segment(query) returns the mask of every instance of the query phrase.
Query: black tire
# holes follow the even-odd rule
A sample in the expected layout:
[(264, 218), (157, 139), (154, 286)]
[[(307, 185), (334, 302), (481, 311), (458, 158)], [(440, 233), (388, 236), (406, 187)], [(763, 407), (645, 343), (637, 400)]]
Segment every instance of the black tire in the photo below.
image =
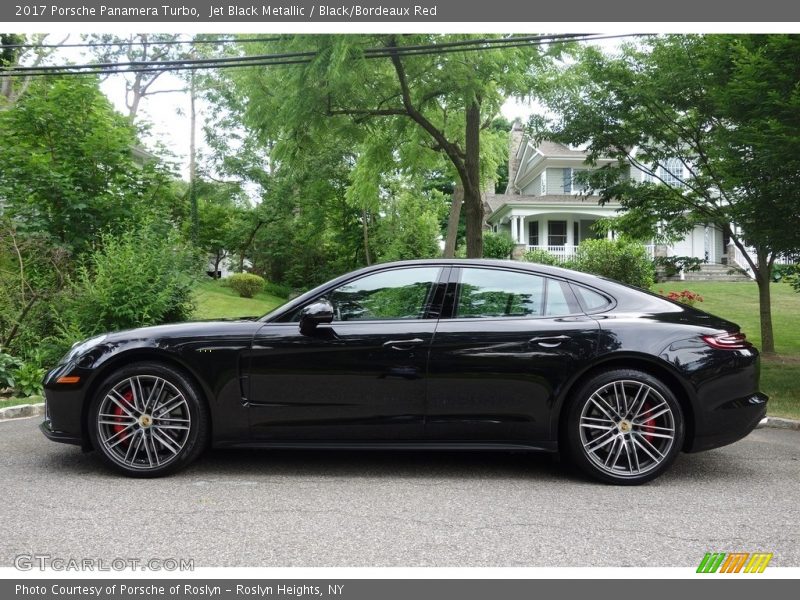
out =
[(674, 393), (657, 378), (645, 372), (632, 369), (616, 369), (592, 376), (580, 386), (572, 396), (568, 409), (565, 427), (566, 447), (569, 458), (585, 473), (603, 482), (620, 485), (638, 485), (652, 480), (667, 470), (682, 448), (684, 437), (684, 419), (680, 405)]
[(173, 473), (185, 467), (197, 458), (207, 445), (209, 434), (209, 418), (207, 408), (197, 387), (182, 371), (157, 362), (141, 362), (124, 366), (110, 374), (99, 387), (90, 404), (87, 425), (92, 444), (107, 464), (124, 475), (145, 478), (157, 477)]

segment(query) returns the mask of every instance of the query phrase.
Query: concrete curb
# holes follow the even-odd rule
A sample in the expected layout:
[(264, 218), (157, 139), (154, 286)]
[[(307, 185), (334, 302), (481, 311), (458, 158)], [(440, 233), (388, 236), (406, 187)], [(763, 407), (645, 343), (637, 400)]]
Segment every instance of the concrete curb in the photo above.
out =
[(45, 404), (43, 403), (31, 404), (25, 404), (8, 407), (0, 409), (0, 420), (5, 420), (29, 417), (43, 416), (45, 411)]
[(758, 428), (766, 428), (787, 429), (800, 431), (800, 420), (789, 419), (785, 418), (767, 416), (759, 423)]

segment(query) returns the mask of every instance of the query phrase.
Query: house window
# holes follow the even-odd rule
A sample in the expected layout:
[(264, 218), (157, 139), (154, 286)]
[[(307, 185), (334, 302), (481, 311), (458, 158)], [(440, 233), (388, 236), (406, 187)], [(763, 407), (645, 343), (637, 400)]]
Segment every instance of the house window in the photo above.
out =
[(529, 237), (528, 244), (531, 246), (539, 246), (539, 221), (532, 221), (528, 223), (529, 233)]
[(565, 194), (572, 193), (572, 181), (573, 175), (572, 168), (563, 168), (563, 191)]
[(573, 244), (577, 245), (579, 243), (580, 239), (580, 228), (579, 223), (576, 219), (573, 224)]
[(562, 246), (566, 244), (567, 240), (567, 221), (548, 221), (548, 246)]
[(664, 183), (673, 187), (683, 187), (683, 179), (684, 175), (683, 170), (683, 165), (680, 159), (676, 158), (670, 158), (665, 161), (665, 165), (660, 168), (660, 176)]

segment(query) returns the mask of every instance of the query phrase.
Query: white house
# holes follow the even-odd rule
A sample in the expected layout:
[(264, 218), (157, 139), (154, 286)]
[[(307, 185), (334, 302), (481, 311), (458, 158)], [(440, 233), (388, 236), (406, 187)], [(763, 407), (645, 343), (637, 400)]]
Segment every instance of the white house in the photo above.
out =
[[(565, 258), (574, 254), (576, 246), (582, 241), (597, 236), (591, 227), (599, 218), (615, 216), (620, 208), (619, 203), (613, 201), (600, 206), (598, 195), (583, 195), (584, 190), (575, 180), (576, 173), (590, 168), (585, 164), (587, 156), (584, 152), (572, 149), (562, 144), (548, 141), (536, 145), (524, 134), (520, 123), (515, 121), (510, 135), (509, 158), (509, 183), (505, 194), (487, 193), (485, 197), (486, 225), (494, 231), (506, 231), (516, 241), (518, 250), (541, 249)], [(671, 245), (647, 245), (648, 251), (654, 256), (688, 256), (706, 261), (709, 265), (702, 267), (707, 274), (727, 275), (729, 268), (720, 266), (728, 262), (728, 241), (718, 226), (697, 226), (681, 240)], [(683, 178), (683, 165), (677, 159), (658, 174), (666, 181)], [(632, 166), (628, 176), (641, 180), (649, 175)]]

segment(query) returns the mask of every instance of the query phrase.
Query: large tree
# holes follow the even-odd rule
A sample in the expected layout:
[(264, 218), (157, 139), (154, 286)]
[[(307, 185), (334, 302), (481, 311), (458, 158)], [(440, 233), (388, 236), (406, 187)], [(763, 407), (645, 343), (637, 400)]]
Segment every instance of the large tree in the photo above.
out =
[[(96, 45), (90, 48), (93, 57), (97, 63), (110, 64), (121, 62), (157, 62), (185, 58), (191, 53), (181, 44), (177, 44), (179, 34), (130, 33), (124, 36), (109, 34), (90, 34), (83, 36), (85, 40)], [(184, 88), (174, 89), (155, 89), (154, 85), (165, 72), (160, 70), (132, 69), (121, 76), (125, 83), (125, 100), (129, 118), (132, 122), (136, 119), (143, 99), (157, 94), (183, 92)]]
[(131, 154), (138, 141), (128, 120), (114, 110), (93, 76), (41, 78), (32, 82), (26, 94), (18, 99), (13, 107), (0, 113), (0, 146), (3, 150), (0, 162), (0, 214), (12, 218), (20, 231), (46, 233), (60, 244), (80, 253), (90, 247), (101, 230), (115, 228), (119, 231), (130, 226), (131, 221), (147, 212), (170, 212), (174, 189), (168, 174), (156, 160), (137, 166)]
[[(53, 55), (59, 45), (65, 42), (69, 35), (65, 36), (58, 42), (54, 44), (48, 38), (48, 34), (34, 34), (29, 38), (25, 35), (13, 33), (0, 33), (0, 67), (7, 69), (13, 69), (19, 67), (37, 67), (43, 65), (47, 59)], [(35, 77), (31, 75), (16, 75), (12, 76), (5, 74), (0, 80), (0, 110), (9, 110), (26, 93)]]
[[(699, 223), (716, 225), (724, 231), (753, 271), (759, 289), (762, 350), (775, 352), (769, 287), (775, 258), (800, 251), (800, 206), (796, 198), (800, 177), (800, 37), (785, 35), (714, 35), (700, 36), (670, 35), (624, 46), (615, 56), (591, 48), (553, 79), (546, 103), (556, 116), (546, 129), (537, 133), (568, 143), (588, 147), (590, 162), (604, 156), (618, 159), (616, 163), (598, 170), (589, 181), (605, 200), (618, 199), (627, 212), (619, 223), (642, 233), (678, 236)], [(635, 181), (625, 175), (632, 166), (645, 172), (644, 181)]]
[[(482, 254), (483, 207), (481, 193), (484, 183), (494, 178), (498, 161), (504, 160), (505, 138), (490, 126), (507, 97), (530, 94), (538, 66), (542, 64), (542, 51), (537, 47), (487, 47), (477, 51), (454, 51), (445, 45), (471, 37), (462, 35), (317, 35), (295, 36), (264, 46), (247, 44), (246, 53), (302, 53), (311, 60), (305, 64), (255, 69), (237, 73), (234, 81), (247, 101), (247, 123), (267, 141), (276, 141), (278, 154), (311, 147), (321, 138), (336, 137), (345, 148), (358, 151), (358, 160), (368, 156), (356, 177), (363, 182), (377, 182), (380, 171), (392, 168), (398, 158), (405, 167), (423, 170), (440, 165), (443, 156), (453, 177), (462, 189), (467, 228), (467, 256), (478, 257)], [(408, 51), (421, 46), (425, 51)]]

